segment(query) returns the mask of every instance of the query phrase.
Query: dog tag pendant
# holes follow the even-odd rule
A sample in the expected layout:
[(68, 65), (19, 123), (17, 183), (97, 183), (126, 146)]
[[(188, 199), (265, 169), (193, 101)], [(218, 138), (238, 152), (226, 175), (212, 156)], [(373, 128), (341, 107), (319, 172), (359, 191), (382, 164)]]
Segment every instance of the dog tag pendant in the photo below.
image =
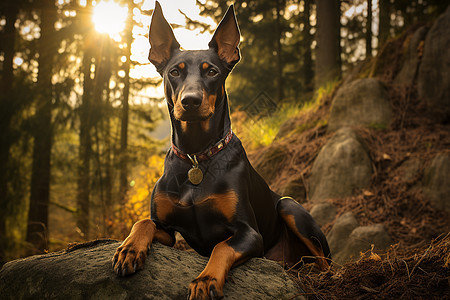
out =
[(188, 178), (191, 183), (195, 185), (196, 185), (200, 184), (203, 178), (203, 174), (201, 170), (197, 167), (193, 166), (189, 171), (188, 174)]
[(194, 154), (194, 159), (193, 159), (188, 155), (189, 158), (193, 164), (192, 168), (188, 171), (188, 178), (191, 183), (195, 185), (197, 185), (201, 183), (203, 179), (203, 174), (201, 170), (200, 170), (198, 166), (198, 162), (196, 157)]

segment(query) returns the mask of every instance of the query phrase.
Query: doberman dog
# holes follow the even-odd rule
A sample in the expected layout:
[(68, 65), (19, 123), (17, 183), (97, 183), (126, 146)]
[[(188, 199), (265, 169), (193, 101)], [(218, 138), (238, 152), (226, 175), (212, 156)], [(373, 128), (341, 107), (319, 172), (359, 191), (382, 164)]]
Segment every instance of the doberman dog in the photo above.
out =
[(180, 47), (169, 24), (164, 18), (160, 4), (156, 2), (149, 33), (150, 49), (149, 58), (163, 78), (165, 94), (172, 126), (172, 146), (165, 159), (164, 173), (155, 186), (151, 198), (151, 218), (137, 222), (133, 227), (130, 234), (117, 250), (113, 258), (114, 271), (121, 276), (131, 274), (142, 268), (148, 251), (154, 240), (173, 247), (175, 240), (174, 233), (179, 232), (190, 246), (200, 254), (211, 257), (204, 270), (189, 286), (189, 299), (218, 299), (223, 297), (223, 289), (226, 277), (230, 269), (253, 257), (264, 256), (271, 259), (293, 265), (305, 256), (312, 257), (321, 270), (327, 270), (330, 251), (325, 236), (311, 216), (300, 204), (288, 197), (281, 197), (272, 191), (251, 165), (240, 141), (231, 130), (228, 101), (224, 86), (226, 78), (240, 58), (239, 48), (240, 34), (233, 7), (230, 6), (217, 28), (207, 50), (183, 51)]

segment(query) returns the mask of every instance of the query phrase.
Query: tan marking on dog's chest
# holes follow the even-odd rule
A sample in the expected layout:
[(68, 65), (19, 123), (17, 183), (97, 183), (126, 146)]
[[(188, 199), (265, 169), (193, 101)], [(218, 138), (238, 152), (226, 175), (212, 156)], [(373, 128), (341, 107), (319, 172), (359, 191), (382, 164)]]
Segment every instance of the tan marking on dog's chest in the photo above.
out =
[(190, 207), (195, 206), (200, 208), (206, 206), (208, 206), (225, 217), (229, 221), (231, 222), (235, 214), (238, 201), (238, 197), (235, 191), (231, 190), (224, 193), (218, 194), (213, 194), (203, 198), (191, 204), (182, 201), (177, 197), (173, 196), (163, 193), (158, 193), (154, 196), (153, 201), (155, 202), (156, 210), (156, 214), (158, 218), (163, 221), (179, 207)]

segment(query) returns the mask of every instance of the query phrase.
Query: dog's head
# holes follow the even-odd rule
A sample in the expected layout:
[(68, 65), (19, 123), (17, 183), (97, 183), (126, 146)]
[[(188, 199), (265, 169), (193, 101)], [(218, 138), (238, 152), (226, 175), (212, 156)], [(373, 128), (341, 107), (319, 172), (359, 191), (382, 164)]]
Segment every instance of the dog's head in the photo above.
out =
[(225, 80), (229, 73), (240, 58), (238, 46), (240, 39), (240, 34), (233, 7), (230, 6), (211, 39), (208, 50), (193, 50), (183, 51), (175, 38), (172, 28), (163, 16), (161, 5), (157, 1), (150, 26), (149, 39), (151, 47), (149, 55), (149, 60), (157, 69), (163, 78), (165, 95), (171, 111), (176, 120), (186, 122), (200, 122), (209, 120), (213, 115), (219, 102), (224, 100), (225, 93)]

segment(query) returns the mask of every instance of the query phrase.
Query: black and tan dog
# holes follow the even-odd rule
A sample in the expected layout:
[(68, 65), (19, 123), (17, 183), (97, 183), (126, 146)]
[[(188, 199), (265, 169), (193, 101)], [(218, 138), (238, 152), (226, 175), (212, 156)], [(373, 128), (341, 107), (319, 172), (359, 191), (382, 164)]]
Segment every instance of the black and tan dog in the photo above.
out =
[(164, 79), (164, 87), (172, 125), (172, 147), (166, 156), (163, 175), (155, 186), (151, 200), (151, 219), (139, 221), (133, 227), (130, 234), (114, 254), (113, 263), (115, 272), (122, 276), (130, 274), (143, 267), (147, 252), (154, 240), (170, 246), (174, 244), (174, 232), (179, 232), (191, 247), (203, 256), (211, 256), (203, 272), (189, 285), (189, 299), (217, 299), (222, 297), (225, 278), (231, 268), (253, 257), (262, 256), (293, 265), (304, 256), (315, 257), (315, 262), (323, 270), (328, 268), (327, 257), (331, 256), (326, 239), (318, 226), (306, 210), (291, 198), (281, 197), (270, 190), (266, 183), (251, 166), (240, 141), (231, 130), (228, 101), (224, 86), (227, 76), (240, 58), (238, 46), (240, 35), (233, 7), (229, 8), (210, 41), (208, 50), (181, 51), (170, 26), (163, 16), (160, 5), (157, 1), (151, 23), (149, 37), (151, 47), (149, 58)]

